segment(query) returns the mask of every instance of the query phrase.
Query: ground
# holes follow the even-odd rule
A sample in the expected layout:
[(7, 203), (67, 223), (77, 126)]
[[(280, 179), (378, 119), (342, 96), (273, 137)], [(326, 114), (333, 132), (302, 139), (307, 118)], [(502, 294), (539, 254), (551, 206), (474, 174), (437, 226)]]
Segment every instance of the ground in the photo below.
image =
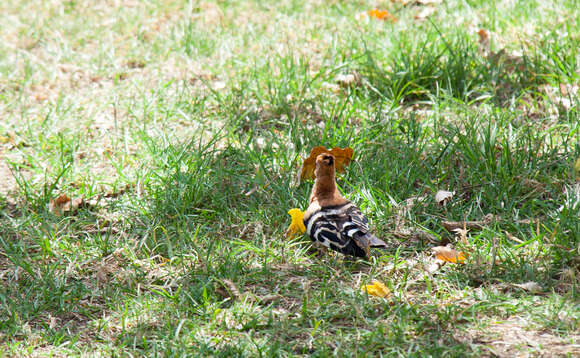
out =
[[(0, 351), (2, 356), (162, 355), (269, 356), (580, 356), (580, 259), (580, 122), (578, 112), (580, 10), (576, 1), (213, 1), (4, 1), (0, 5), (0, 281)], [(305, 209), (312, 181), (296, 179), (303, 159), (318, 145), (354, 149), (353, 161), (338, 178), (339, 189), (369, 217), (373, 232), (390, 244), (388, 250), (374, 250), (369, 260), (353, 260), (312, 248), (308, 237), (285, 237), (291, 207)], [(437, 262), (431, 247), (450, 245), (469, 256), (463, 264)], [(374, 280), (382, 281), (391, 292), (382, 299), (360, 289)], [(451, 230), (448, 222), (465, 222), (466, 233)], [(440, 189), (455, 193), (443, 202), (435, 199)]]

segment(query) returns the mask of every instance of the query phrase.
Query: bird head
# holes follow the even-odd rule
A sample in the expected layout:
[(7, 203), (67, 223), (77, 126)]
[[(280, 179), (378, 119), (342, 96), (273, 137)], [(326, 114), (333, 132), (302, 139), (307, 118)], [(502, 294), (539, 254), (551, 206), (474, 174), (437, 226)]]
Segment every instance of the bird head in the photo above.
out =
[(332, 154), (324, 153), (317, 156), (316, 161), (315, 175), (317, 178), (321, 176), (334, 176), (335, 170), (335, 158)]

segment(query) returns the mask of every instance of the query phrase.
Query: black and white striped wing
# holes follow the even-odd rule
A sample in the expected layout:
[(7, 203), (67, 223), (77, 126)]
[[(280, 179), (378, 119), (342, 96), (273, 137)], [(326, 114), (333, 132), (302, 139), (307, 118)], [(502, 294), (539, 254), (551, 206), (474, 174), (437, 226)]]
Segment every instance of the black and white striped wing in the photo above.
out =
[(367, 234), (369, 231), (368, 220), (362, 213), (359, 208), (351, 203), (346, 209), (345, 213), (347, 217), (347, 219), (343, 224), (342, 230), (346, 232), (349, 237), (354, 237), (354, 236)]
[(370, 242), (365, 238), (368, 231), (368, 221), (354, 204), (349, 203), (342, 205), (322, 208), (305, 221), (306, 230), (312, 240), (341, 253), (366, 258)]

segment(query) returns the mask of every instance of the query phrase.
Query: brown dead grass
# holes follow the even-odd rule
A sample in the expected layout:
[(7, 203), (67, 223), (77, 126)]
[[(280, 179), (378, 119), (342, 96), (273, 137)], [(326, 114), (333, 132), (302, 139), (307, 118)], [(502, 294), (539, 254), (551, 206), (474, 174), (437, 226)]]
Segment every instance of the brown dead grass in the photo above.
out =
[(467, 344), (484, 345), (487, 356), (494, 357), (549, 357), (580, 356), (580, 334), (569, 335), (562, 337), (556, 335), (550, 331), (528, 327), (525, 319), (521, 319), (517, 317), (512, 317), (504, 321), (498, 321), (490, 325), (484, 329), (470, 329), (463, 331), (456, 330), (454, 336), (457, 341)]
[(7, 197), (7, 198), (12, 194), (14, 194), (17, 189), (17, 185), (16, 181), (13, 176), (12, 172), (6, 162), (4, 158), (4, 154), (0, 148), (0, 178), (3, 178), (0, 181), (0, 196)]

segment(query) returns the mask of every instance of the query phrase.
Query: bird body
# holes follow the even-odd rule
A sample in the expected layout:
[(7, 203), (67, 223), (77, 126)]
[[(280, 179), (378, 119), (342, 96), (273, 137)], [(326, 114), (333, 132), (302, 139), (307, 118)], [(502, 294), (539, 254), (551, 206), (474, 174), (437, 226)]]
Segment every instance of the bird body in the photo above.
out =
[(310, 198), (310, 203), (304, 215), (303, 220), (307, 232), (311, 239), (333, 250), (349, 255), (366, 258), (369, 254), (370, 247), (381, 247), (386, 248), (386, 243), (369, 232), (368, 221), (356, 205), (344, 198), (337, 189), (335, 179), (334, 155), (323, 153), (316, 158), (315, 181)]

